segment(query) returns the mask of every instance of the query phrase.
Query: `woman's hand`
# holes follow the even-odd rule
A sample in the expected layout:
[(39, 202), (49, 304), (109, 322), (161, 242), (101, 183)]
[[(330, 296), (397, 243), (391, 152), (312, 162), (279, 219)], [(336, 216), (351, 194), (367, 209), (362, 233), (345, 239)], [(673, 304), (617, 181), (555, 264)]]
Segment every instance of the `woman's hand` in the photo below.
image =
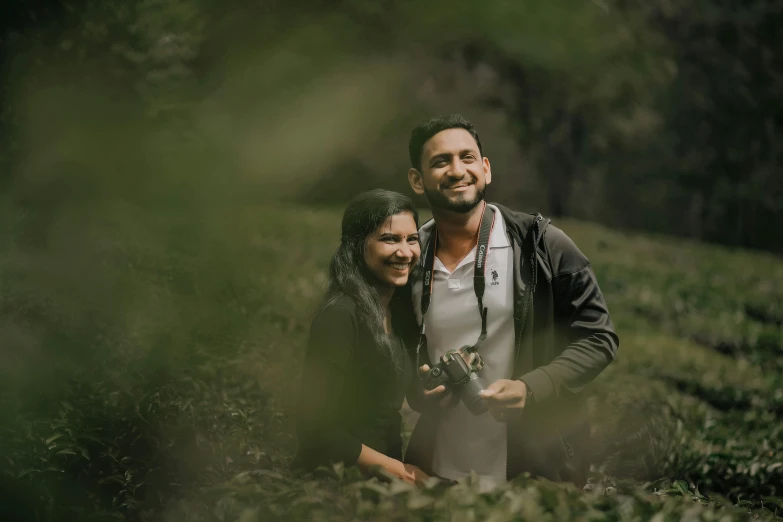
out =
[(394, 459), (390, 459), (392, 462), (386, 471), (400, 479), (408, 483), (416, 485), (420, 484), (429, 478), (431, 478), (428, 475), (415, 465), (403, 463)]
[(416, 466), (410, 464), (406, 464), (396, 459), (387, 456), (363, 444), (357, 464), (362, 468), (368, 471), (374, 469), (381, 468), (387, 473), (411, 484), (419, 484), (430, 477)]

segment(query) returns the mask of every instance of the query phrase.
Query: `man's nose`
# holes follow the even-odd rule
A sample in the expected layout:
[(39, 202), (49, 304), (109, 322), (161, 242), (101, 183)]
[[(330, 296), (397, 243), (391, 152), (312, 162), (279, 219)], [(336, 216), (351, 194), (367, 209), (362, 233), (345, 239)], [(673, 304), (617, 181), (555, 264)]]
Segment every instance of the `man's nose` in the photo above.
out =
[(458, 157), (451, 161), (450, 167), (448, 171), (448, 175), (455, 178), (461, 178), (466, 174), (466, 169), (464, 163)]

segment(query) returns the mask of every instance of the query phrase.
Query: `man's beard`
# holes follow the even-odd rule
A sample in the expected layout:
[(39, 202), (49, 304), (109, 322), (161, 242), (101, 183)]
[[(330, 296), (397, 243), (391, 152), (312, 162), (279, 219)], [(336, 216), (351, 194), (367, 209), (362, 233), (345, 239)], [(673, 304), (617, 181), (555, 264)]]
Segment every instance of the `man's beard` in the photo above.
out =
[(474, 209), (480, 202), (484, 200), (487, 185), (477, 190), (475, 197), (470, 199), (461, 196), (455, 200), (450, 200), (439, 191), (424, 189), (425, 195), (431, 207), (433, 207), (458, 213), (466, 213)]

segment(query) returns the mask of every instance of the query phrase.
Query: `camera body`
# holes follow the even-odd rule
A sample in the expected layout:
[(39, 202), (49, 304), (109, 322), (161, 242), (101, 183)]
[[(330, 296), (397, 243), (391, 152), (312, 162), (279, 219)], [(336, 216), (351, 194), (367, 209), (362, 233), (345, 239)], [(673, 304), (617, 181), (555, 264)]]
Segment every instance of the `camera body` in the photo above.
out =
[(451, 388), (452, 392), (457, 394), (472, 414), (479, 415), (488, 411), (488, 406), (485, 400), (479, 395), (483, 390), (478, 373), (483, 367), (483, 361), (473, 346), (464, 346), (457, 350), (451, 350), (439, 358), (438, 363), (433, 365), (425, 378), (425, 386), (430, 390), (440, 385), (444, 385)]

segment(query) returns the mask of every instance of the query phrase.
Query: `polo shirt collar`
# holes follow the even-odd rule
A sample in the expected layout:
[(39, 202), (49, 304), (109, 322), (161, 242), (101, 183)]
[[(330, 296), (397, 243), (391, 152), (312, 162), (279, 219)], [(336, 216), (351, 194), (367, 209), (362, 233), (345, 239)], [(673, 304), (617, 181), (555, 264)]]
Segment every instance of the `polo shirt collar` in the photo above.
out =
[(489, 245), (490, 248), (496, 248), (509, 247), (511, 246), (506, 229), (503, 217), (500, 211), (497, 207), (488, 204), (488, 207), (494, 210), (495, 214), (494, 225), (490, 236)]
[[(487, 205), (495, 211), (494, 223), (488, 245), (490, 249), (510, 247), (511, 245), (506, 230), (504, 221), (499, 209), (493, 205)], [(420, 232), (422, 247), (426, 248), (426, 245), (435, 228), (434, 218), (421, 227)], [(471, 251), (458, 265), (454, 271), (456, 271), (468, 263), (472, 264), (475, 260), (476, 246)], [(436, 256), (433, 269), (448, 272), (448, 271)], [(423, 254), (420, 259), (420, 264), (423, 265), (425, 261), (425, 257)]]

